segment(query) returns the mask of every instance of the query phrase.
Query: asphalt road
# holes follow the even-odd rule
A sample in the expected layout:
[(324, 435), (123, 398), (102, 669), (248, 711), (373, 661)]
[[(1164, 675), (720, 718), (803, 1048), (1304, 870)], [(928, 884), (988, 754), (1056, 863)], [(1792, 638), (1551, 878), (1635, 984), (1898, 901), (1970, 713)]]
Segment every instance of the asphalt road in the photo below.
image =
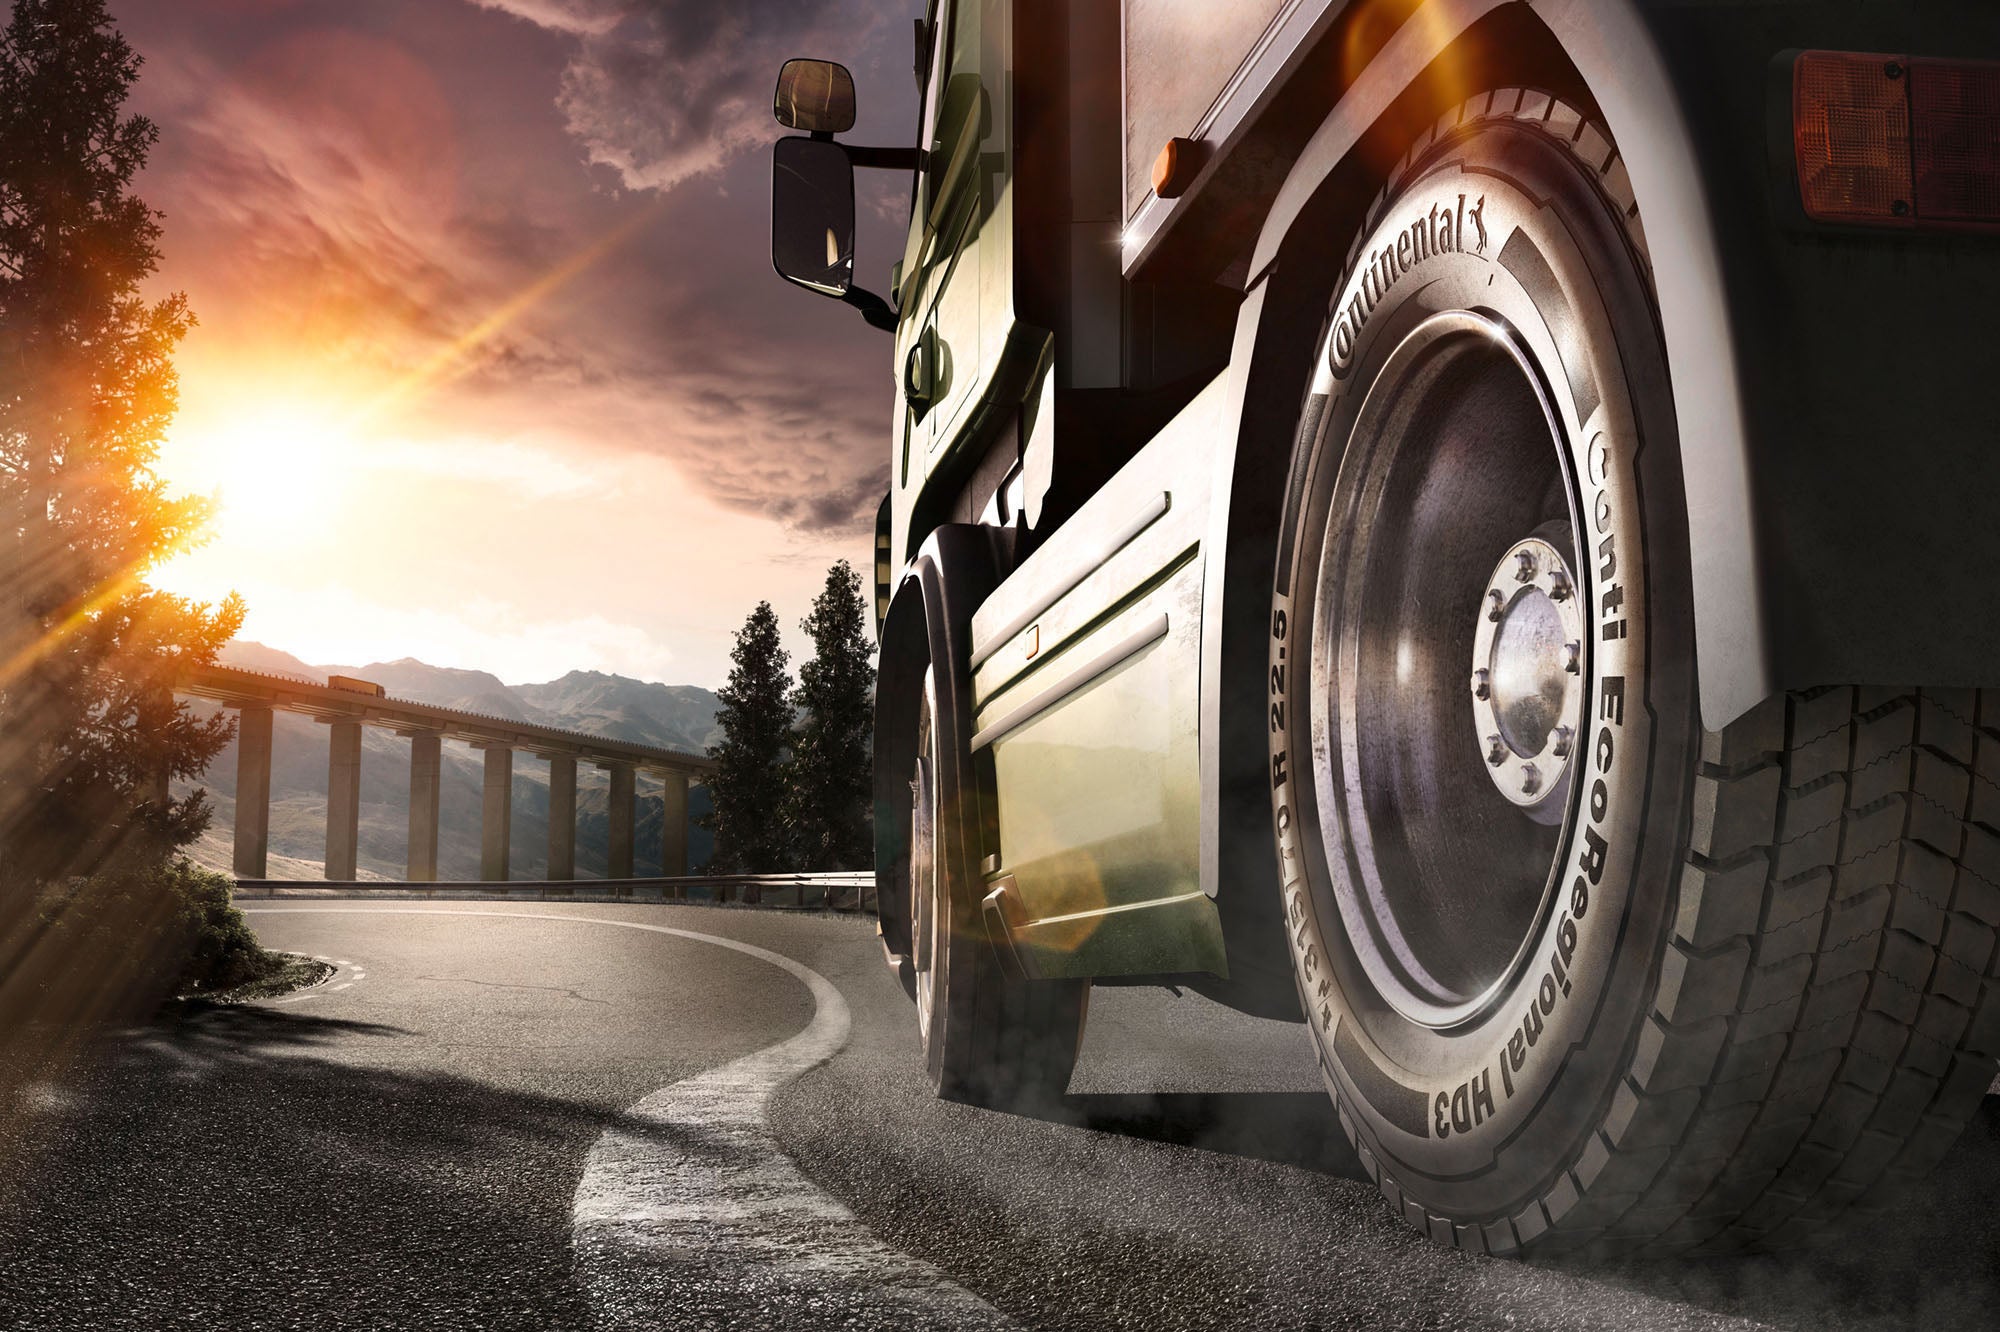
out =
[(0, 1328), (809, 1328), (813, 1327), (1246, 1328), (1990, 1328), (2000, 1324), (2000, 1096), (1919, 1194), (1843, 1248), (1800, 1257), (1585, 1272), (1447, 1254), (1402, 1231), (1359, 1175), (1325, 1108), (1303, 1032), (1160, 991), (1099, 989), (1073, 1093), (1051, 1118), (1001, 1115), (934, 1100), (917, 1066), (911, 1012), (863, 922), (693, 906), (279, 903), (252, 917), (265, 942), (342, 962), (330, 984), (276, 1003), (191, 1012), (121, 1037), (0, 1125)]

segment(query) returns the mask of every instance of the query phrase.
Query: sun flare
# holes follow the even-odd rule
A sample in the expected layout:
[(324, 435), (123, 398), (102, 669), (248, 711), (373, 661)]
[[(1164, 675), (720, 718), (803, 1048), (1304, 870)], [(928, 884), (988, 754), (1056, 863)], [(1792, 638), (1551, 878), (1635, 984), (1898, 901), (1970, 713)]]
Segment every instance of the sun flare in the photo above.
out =
[(333, 412), (305, 404), (266, 404), (206, 427), (198, 425), (177, 435), (164, 452), (162, 470), (182, 490), (214, 495), (218, 505), (212, 536), (244, 553), (293, 547), (325, 538), (336, 526), (361, 444)]

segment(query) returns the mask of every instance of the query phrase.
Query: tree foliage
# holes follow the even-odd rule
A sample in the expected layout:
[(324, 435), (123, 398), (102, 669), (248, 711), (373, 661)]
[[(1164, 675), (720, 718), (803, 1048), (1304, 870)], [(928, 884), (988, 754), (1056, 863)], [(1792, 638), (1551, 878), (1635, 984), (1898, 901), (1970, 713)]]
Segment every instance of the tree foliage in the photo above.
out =
[(141, 61), (113, 26), (101, 0), (16, 0), (0, 41), (0, 898), (83, 874), (152, 874), (172, 850), (198, 837), (210, 814), (202, 792), (171, 800), (167, 780), (197, 776), (230, 736), (226, 720), (197, 718), (172, 698), (173, 681), (187, 665), (208, 663), (241, 623), (240, 601), (212, 609), (154, 591), (143, 582), (148, 568), (199, 539), (208, 515), (206, 502), (171, 497), (152, 469), (178, 400), (172, 354), (194, 321), (182, 294), (149, 303), (140, 288), (159, 266), (160, 218), (129, 188), (158, 137), (146, 118), (121, 114)]
[(868, 612), (860, 576), (845, 559), (830, 568), (824, 587), (801, 626), (814, 643), (814, 658), (802, 666), (793, 698), (799, 719), (787, 768), (784, 818), (798, 866), (811, 871), (866, 870), (873, 865), (871, 763), (874, 649), (865, 627)]
[(737, 635), (728, 682), (717, 694), (722, 704), (717, 717), (723, 738), (707, 751), (717, 767), (706, 779), (714, 808), (699, 824), (715, 833), (715, 852), (707, 868), (711, 873), (771, 873), (790, 868), (788, 840), (781, 820), (784, 791), (783, 767), (794, 715), (790, 699), (789, 656), (781, 647), (777, 617), (768, 602), (759, 602)]

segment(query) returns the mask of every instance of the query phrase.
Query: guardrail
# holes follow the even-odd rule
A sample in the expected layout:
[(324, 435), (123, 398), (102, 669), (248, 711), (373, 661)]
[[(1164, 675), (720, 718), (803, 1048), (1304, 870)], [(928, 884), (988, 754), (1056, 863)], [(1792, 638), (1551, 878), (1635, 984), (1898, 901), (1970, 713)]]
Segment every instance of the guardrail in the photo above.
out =
[(875, 877), (872, 871), (757, 875), (705, 875), (610, 880), (606, 879), (430, 882), (238, 879), (234, 895), (243, 899), (306, 898), (362, 896), (398, 899), (518, 900), (669, 903), (698, 902), (797, 910), (872, 911), (875, 907)]

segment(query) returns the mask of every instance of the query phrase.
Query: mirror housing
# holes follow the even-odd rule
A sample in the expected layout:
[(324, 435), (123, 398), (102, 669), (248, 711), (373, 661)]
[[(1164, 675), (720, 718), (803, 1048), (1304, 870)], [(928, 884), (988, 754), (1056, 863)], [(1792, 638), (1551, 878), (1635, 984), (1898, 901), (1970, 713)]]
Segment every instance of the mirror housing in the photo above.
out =
[(855, 86), (850, 71), (836, 62), (795, 58), (785, 62), (781, 69), (774, 97), (774, 117), (785, 127), (817, 135), (840, 134), (852, 129), (856, 118)]

